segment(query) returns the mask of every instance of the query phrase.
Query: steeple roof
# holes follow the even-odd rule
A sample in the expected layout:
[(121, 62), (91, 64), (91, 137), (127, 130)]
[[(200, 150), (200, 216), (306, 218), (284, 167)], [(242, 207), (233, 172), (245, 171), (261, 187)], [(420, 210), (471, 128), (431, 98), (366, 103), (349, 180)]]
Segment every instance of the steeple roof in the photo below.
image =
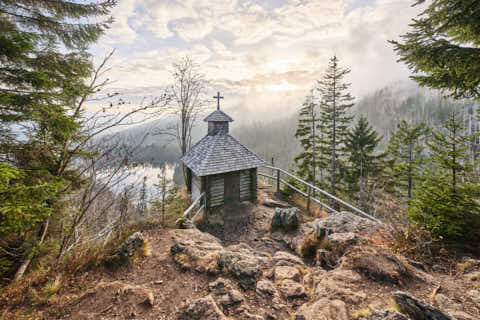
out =
[(220, 110), (216, 110), (213, 112), (204, 119), (205, 122), (230, 122), (234, 121), (233, 119), (222, 111)]

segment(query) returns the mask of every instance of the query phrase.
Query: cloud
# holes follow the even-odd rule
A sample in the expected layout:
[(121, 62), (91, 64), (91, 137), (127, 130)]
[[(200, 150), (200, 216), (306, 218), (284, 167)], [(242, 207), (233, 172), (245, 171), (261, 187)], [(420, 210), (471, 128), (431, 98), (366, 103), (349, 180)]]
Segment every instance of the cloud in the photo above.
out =
[(396, 38), (407, 30), (411, 18), (418, 14), (419, 8), (412, 8), (410, 0), (378, 0), (374, 1), (342, 0), (299, 0), (267, 1), (251, 0), (238, 2), (234, 0), (122, 0), (114, 13), (117, 22), (110, 31), (109, 39), (119, 47), (112, 78), (118, 79), (118, 86), (142, 88), (167, 85), (171, 80), (171, 64), (187, 54), (200, 64), (202, 71), (215, 89), (225, 91), (224, 95), (232, 97), (231, 101), (224, 100), (227, 107), (233, 107), (232, 103), (243, 103), (264, 109), (293, 110), (292, 105), (299, 106), (308, 92), (323, 73), (330, 57), (336, 54), (343, 65), (350, 67), (352, 71), (349, 77), (352, 93), (359, 97), (396, 80), (408, 78), (409, 72), (405, 66), (396, 62), (397, 58), (387, 40)]

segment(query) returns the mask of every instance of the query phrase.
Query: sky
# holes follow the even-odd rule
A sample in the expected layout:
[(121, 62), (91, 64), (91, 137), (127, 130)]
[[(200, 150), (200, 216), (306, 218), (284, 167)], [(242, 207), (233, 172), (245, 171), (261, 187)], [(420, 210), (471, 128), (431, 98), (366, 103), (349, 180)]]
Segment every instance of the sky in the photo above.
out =
[[(305, 97), (324, 73), (328, 61), (334, 54), (340, 59), (340, 65), (352, 69), (348, 79), (351, 84), (351, 93), (358, 98), (399, 80), (406, 80), (410, 74), (405, 65), (399, 63), (391, 45), (386, 41), (398, 38), (408, 30), (408, 25), (422, 8), (411, 7), (414, 0), (176, 0), (121, 0), (112, 13), (115, 21), (100, 42), (91, 49), (97, 63), (112, 49), (117, 50), (110, 62), (109, 78), (114, 81), (113, 86), (132, 96), (154, 95), (162, 93), (161, 88), (172, 82), (172, 63), (187, 55), (195, 61), (210, 84), (206, 94), (211, 98), (218, 90), (225, 97), (221, 105), (233, 116), (246, 116), (250, 119), (269, 117), (276, 117), (298, 111)], [(212, 108), (216, 105), (212, 97)]]

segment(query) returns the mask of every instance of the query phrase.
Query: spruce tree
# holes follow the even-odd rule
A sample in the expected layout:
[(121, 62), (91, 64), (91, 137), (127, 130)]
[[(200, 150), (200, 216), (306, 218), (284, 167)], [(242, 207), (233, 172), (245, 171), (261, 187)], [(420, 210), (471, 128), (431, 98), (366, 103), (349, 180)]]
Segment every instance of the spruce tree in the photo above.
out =
[(26, 257), (15, 277), (20, 277), (27, 267), (32, 256), (24, 244), (29, 243), (34, 253), (37, 239), (44, 239), (39, 234), (46, 234), (49, 225), (48, 218), (54, 210), (56, 200), (64, 193), (68, 185), (70, 191), (80, 188), (84, 181), (71, 165), (76, 156), (88, 156), (78, 144), (85, 133), (81, 131), (83, 110), (79, 108), (85, 97), (96, 89), (86, 83), (93, 71), (92, 59), (85, 49), (103, 34), (112, 19), (104, 18), (115, 4), (113, 0), (98, 1), (4, 0), (0, 2), (0, 102), (0, 161), (10, 165), (0, 167), (0, 177), (8, 177), (2, 188), (10, 187), (19, 193), (7, 192), (2, 194), (3, 205), (0, 214), (0, 221), (6, 225), (16, 225), (17, 229), (5, 228), (1, 237), (0, 246), (15, 251), (16, 260)]
[(350, 190), (354, 192), (360, 191), (360, 204), (363, 209), (365, 208), (365, 193), (368, 182), (368, 177), (378, 176), (383, 169), (383, 165), (382, 161), (386, 154), (377, 152), (377, 148), (382, 138), (370, 125), (365, 117), (361, 116), (355, 126), (348, 131), (346, 142), (346, 148), (348, 156), (349, 167), (347, 179), (350, 185)]
[(411, 198), (413, 189), (416, 182), (419, 178), (420, 170), (422, 164), (424, 160), (422, 153), (425, 149), (423, 140), (428, 132), (426, 125), (422, 122), (415, 125), (410, 125), (403, 119), (397, 126), (396, 130), (391, 136), (387, 149), (388, 154), (392, 157), (393, 163), (389, 173), (395, 186), (395, 190), (406, 190), (408, 198)]
[(453, 112), (447, 123), (441, 128), (433, 132), (432, 140), (428, 145), (431, 149), (431, 161), (433, 166), (427, 172), (425, 181), (416, 189), (408, 212), (411, 220), (429, 230), (435, 235), (450, 241), (480, 241), (480, 205), (478, 201), (480, 194), (480, 185), (477, 177), (473, 175), (469, 163), (468, 149), (471, 137), (464, 133), (462, 122), (457, 113)]
[(401, 36), (403, 41), (391, 41), (400, 57), (400, 61), (404, 62), (417, 76), (411, 77), (421, 85), (446, 91), (455, 99), (464, 98), (480, 99), (480, 6), (476, 0), (437, 0), (433, 1), (417, 0), (414, 5), (421, 5), (428, 3), (427, 8), (417, 17), (413, 21), (411, 25), (412, 30)]
[(321, 142), (321, 152), (325, 154), (330, 166), (330, 193), (335, 196), (338, 186), (338, 182), (342, 180), (345, 172), (346, 145), (347, 133), (353, 118), (349, 113), (349, 111), (353, 105), (353, 98), (348, 91), (350, 84), (345, 81), (345, 77), (350, 73), (350, 69), (339, 67), (338, 59), (335, 55), (330, 60), (326, 71), (322, 79), (318, 81), (318, 85), (317, 89), (321, 95), (320, 112), (320, 116), (321, 122), (324, 127), (324, 136)]

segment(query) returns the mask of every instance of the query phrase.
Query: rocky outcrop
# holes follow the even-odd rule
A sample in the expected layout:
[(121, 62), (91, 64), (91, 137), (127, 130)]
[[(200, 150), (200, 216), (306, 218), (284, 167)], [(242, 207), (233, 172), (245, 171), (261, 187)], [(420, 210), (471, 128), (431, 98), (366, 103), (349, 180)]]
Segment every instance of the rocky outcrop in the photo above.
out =
[(209, 289), (217, 298), (220, 304), (225, 308), (242, 303), (244, 300), (243, 296), (238, 290), (234, 289), (232, 285), (228, 279), (218, 278), (216, 281), (209, 283)]
[(199, 272), (211, 272), (213, 273), (217, 271), (216, 261), (218, 252), (223, 249), (222, 245), (218, 239), (207, 233), (202, 232), (197, 229), (188, 229), (184, 230), (175, 230), (171, 233), (173, 241), (173, 244), (170, 250), (174, 260), (182, 269), (187, 270), (192, 269)]
[(300, 281), (302, 277), (300, 272), (297, 268), (289, 266), (278, 266), (274, 268), (274, 277), (275, 281), (281, 281), (287, 279), (292, 280), (297, 282), (301, 282)]
[(275, 266), (287, 266), (304, 265), (304, 262), (299, 257), (287, 252), (283, 251), (279, 251), (274, 254), (273, 259)]
[(271, 222), (271, 226), (272, 230), (282, 229), (286, 231), (293, 230), (297, 229), (300, 223), (300, 216), (297, 208), (276, 208)]
[(270, 261), (269, 257), (261, 252), (257, 252), (247, 245), (243, 243), (230, 246), (218, 252), (217, 261), (217, 265), (221, 271), (234, 277), (238, 282), (242, 288), (247, 289), (255, 288), (256, 283), (262, 272), (263, 267), (267, 265)]
[(335, 270), (325, 273), (316, 284), (315, 293), (316, 298), (319, 299), (324, 298), (340, 300), (352, 305), (358, 305), (364, 301), (367, 296), (364, 290), (365, 282), (359, 274), (350, 270), (336, 269)]
[(103, 263), (109, 268), (114, 269), (126, 264), (128, 264), (135, 253), (140, 250), (144, 243), (144, 238), (141, 232), (135, 232), (123, 241), (121, 245), (112, 252), (114, 253), (104, 258), (103, 259)]
[(266, 298), (271, 298), (276, 297), (278, 296), (278, 292), (273, 282), (272, 282), (268, 280), (261, 280), (257, 282), (256, 289), (256, 293), (260, 296)]
[(352, 232), (341, 232), (339, 233), (335, 233), (328, 235), (328, 244), (332, 251), (338, 255), (342, 255), (350, 248), (357, 244), (366, 242), (365, 238), (362, 237)]
[(331, 320), (349, 320), (348, 312), (346, 306), (344, 302), (340, 300), (331, 300), (324, 298), (319, 300), (318, 300), (312, 304), (305, 304), (300, 307), (297, 311), (295, 315), (295, 320), (314, 320), (318, 319)]
[(115, 251), (115, 253), (122, 257), (129, 258), (133, 256), (135, 252), (140, 249), (143, 245), (144, 241), (144, 238), (141, 232), (135, 232), (135, 233), (128, 237)]
[(413, 320), (454, 320), (454, 318), (447, 314), (435, 308), (420, 300), (405, 292), (398, 291), (394, 293), (394, 299), (401, 312), (409, 316)]
[(353, 270), (376, 282), (380, 282), (401, 285), (414, 278), (415, 274), (407, 267), (407, 263), (402, 262), (399, 258), (379, 248), (367, 247), (358, 247), (347, 253), (343, 259), (342, 266), (343, 268)]
[(208, 294), (208, 296), (190, 301), (185, 302), (180, 308), (180, 311), (178, 317), (179, 320), (226, 320), (226, 317), (216, 304), (212, 296)]
[(346, 232), (354, 233), (360, 235), (362, 234), (371, 235), (375, 233), (381, 229), (381, 225), (375, 222), (370, 220), (348, 212), (341, 212), (341, 213), (329, 216), (325, 218), (321, 218), (307, 224), (307, 227), (312, 229), (316, 232), (319, 237), (321, 237), (325, 234), (325, 230), (329, 230), (328, 233), (348, 233)]
[(298, 298), (302, 299), (307, 297), (307, 294), (305, 288), (300, 284), (299, 283), (289, 279), (284, 279), (286, 280), (281, 281), (278, 287), (280, 291), (284, 298), (289, 299), (294, 299)]

